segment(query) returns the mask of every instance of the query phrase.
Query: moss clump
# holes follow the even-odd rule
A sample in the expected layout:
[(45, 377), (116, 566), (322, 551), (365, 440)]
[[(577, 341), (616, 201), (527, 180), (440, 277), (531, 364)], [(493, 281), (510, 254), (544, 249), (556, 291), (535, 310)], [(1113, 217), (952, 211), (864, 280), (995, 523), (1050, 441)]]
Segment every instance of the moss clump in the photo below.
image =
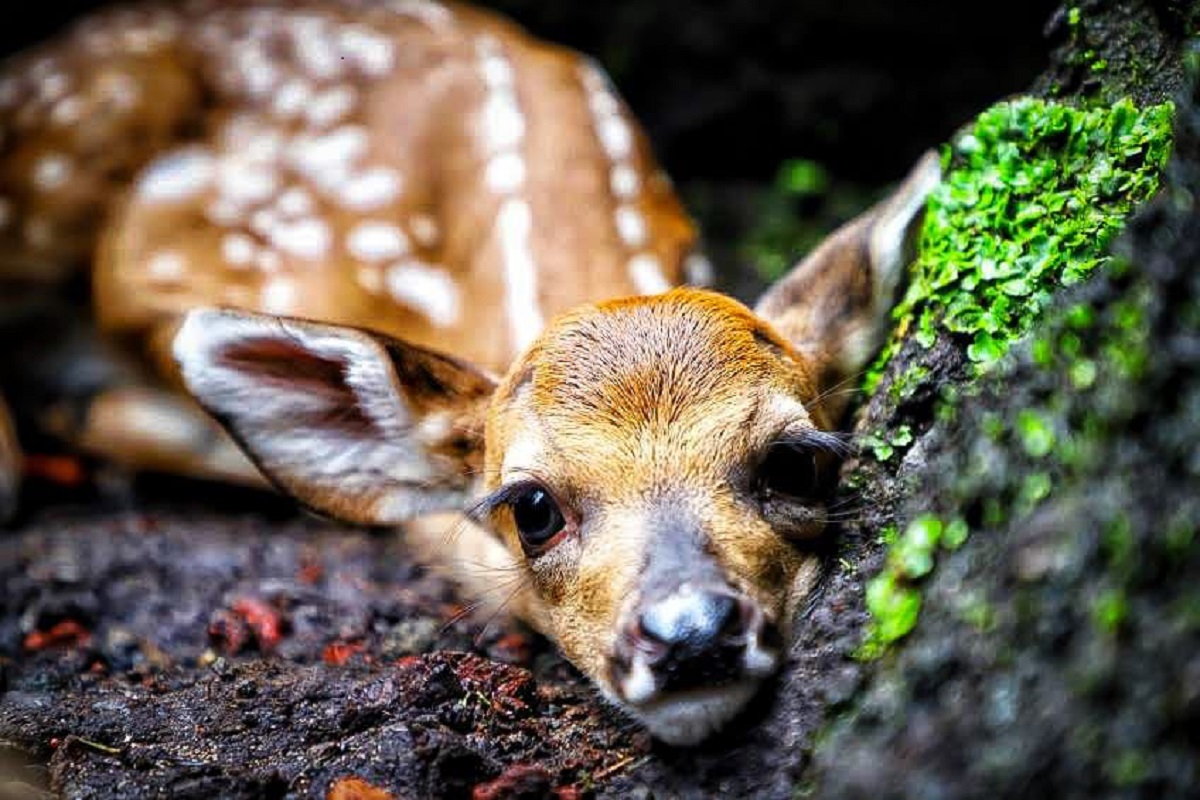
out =
[(956, 519), (946, 523), (934, 515), (922, 515), (912, 520), (901, 535), (894, 538), (889, 547), (888, 556), (883, 569), (867, 586), (866, 599), (871, 618), (865, 639), (857, 654), (862, 658), (872, 658), (880, 654), (888, 644), (906, 635), (916, 624), (921, 604), (921, 595), (915, 583), (933, 570), (938, 548), (955, 549), (965, 541), (968, 531), (965, 521)]
[[(1114, 275), (1126, 268), (1108, 254), (1108, 245), (1131, 211), (1153, 194), (1170, 148), (1171, 104), (1139, 110), (1127, 101), (1106, 110), (1084, 110), (1036, 100), (1018, 100), (991, 108), (943, 154), (949, 173), (931, 200), (908, 293), (896, 311), (900, 332), (876, 363), (868, 382), (872, 390), (907, 330), (926, 349), (946, 335), (964, 347), (977, 377), (1029, 331), (1060, 287), (1076, 283), (1100, 267)], [(999, 447), (1012, 441), (1031, 463), (1008, 496), (981, 498), (980, 523), (989, 527), (1031, 512), (1053, 494), (1063, 474), (1086, 462), (1098, 422), (1082, 420), (1074, 428), (1065, 427), (1055, 403), (1014, 409), (1007, 418), (983, 419), (982, 432)], [(1063, 371), (1075, 392), (1096, 391), (1098, 373), (1114, 373), (1126, 380), (1136, 378), (1146, 363), (1144, 317), (1139, 296), (1119, 303), (1102, 327), (1093, 308), (1083, 303), (1066, 308), (1059, 322), (1030, 342), (1031, 359), (1043, 368)], [(969, 534), (966, 522), (927, 515), (916, 517), (889, 547), (884, 567), (868, 586), (866, 599), (871, 616), (860, 655), (873, 658), (915, 626), (921, 605), (920, 583), (933, 568), (939, 547), (957, 548)], [(882, 464), (913, 440), (910, 427), (905, 424), (864, 437), (864, 450)], [(1097, 604), (1095, 622), (1110, 631), (1120, 626), (1123, 609), (1115, 592)], [(889, 385), (893, 401), (914, 392), (912, 368)]]
[(931, 197), (921, 237), (920, 256), (913, 267), (907, 293), (894, 311), (898, 332), (868, 373), (866, 390), (872, 392), (906, 332), (915, 328), (915, 339), (930, 348), (942, 331), (964, 338), (970, 359), (980, 366), (996, 361), (1028, 330), (1059, 286), (1076, 283), (1108, 259), (1107, 247), (1131, 210), (1153, 195), (1170, 148), (1172, 103), (1139, 109), (1126, 99), (1105, 109), (1082, 109), (1059, 103), (1027, 98), (1001, 103), (987, 110), (943, 151), (944, 181)]

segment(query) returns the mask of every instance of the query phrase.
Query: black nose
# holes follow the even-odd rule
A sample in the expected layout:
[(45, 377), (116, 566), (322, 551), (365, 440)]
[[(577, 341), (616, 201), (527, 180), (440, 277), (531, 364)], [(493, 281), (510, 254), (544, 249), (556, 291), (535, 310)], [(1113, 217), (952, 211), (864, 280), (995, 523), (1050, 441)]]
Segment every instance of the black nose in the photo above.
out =
[(751, 615), (745, 611), (743, 601), (725, 591), (692, 589), (676, 592), (648, 604), (637, 618), (636, 628), (631, 632), (633, 648), (640, 651), (654, 675), (660, 690), (670, 691), (722, 684), (739, 678), (743, 672), (742, 662), (747, 642), (747, 621)]
[(689, 658), (712, 648), (724, 634), (737, 634), (739, 607), (734, 597), (713, 591), (706, 591), (672, 595), (649, 606), (639, 617), (640, 634), (659, 644), (667, 646), (678, 658)]

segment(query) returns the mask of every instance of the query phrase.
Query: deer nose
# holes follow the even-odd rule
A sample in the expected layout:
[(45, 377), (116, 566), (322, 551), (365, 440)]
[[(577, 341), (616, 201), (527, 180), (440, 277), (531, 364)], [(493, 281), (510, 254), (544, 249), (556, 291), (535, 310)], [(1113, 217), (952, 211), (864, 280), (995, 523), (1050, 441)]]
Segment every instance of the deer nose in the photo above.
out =
[(754, 602), (725, 588), (704, 588), (686, 585), (644, 604), (619, 641), (613, 664), (614, 677), (627, 701), (644, 702), (661, 693), (722, 686), (750, 677), (760, 677), (774, 667), (775, 655), (763, 650), (763, 645), (774, 644), (774, 637), (767, 637), (762, 613)]
[(735, 638), (740, 631), (739, 605), (733, 596), (727, 593), (712, 591), (677, 593), (651, 605), (638, 616), (639, 634), (657, 645), (667, 647), (668, 657), (683, 661), (701, 655), (716, 646), (723, 635), (729, 634)]

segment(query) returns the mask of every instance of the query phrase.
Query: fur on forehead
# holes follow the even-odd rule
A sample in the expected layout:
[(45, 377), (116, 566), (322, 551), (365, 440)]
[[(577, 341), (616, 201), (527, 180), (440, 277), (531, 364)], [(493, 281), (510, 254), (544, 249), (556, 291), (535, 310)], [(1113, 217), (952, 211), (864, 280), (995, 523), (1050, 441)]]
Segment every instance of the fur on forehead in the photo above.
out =
[(736, 300), (714, 292), (685, 287), (657, 295), (619, 299), (580, 309), (554, 320), (496, 396), (500, 403), (527, 392), (530, 403), (546, 416), (558, 411), (573, 418), (583, 410), (592, 420), (622, 426), (633, 420), (670, 419), (726, 401), (749, 386), (776, 390), (803, 399), (817, 388), (810, 368), (769, 325)]

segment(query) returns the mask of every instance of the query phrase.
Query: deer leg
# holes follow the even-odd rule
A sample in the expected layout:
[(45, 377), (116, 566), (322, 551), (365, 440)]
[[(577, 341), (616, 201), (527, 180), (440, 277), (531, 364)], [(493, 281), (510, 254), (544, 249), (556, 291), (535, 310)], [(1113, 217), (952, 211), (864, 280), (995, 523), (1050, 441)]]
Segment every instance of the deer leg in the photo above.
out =
[[(71, 449), (99, 457), (116, 468), (134, 472), (152, 471), (266, 488), (268, 483), (232, 440), (193, 400), (169, 385), (146, 368), (145, 360), (135, 358), (103, 338), (92, 321), (75, 306), (54, 303), (41, 306), (5, 323), (6, 340), (23, 344), (0, 359), (0, 380), (9, 390), (7, 399), (20, 426), (48, 437)], [(153, 358), (157, 336), (149, 337)]]
[(51, 409), (46, 418), (46, 426), (76, 447), (135, 472), (152, 471), (266, 488), (270, 485), (230, 438), (200, 409), (185, 397), (159, 387), (143, 385), (119, 385), (105, 389), (88, 399), (82, 414), (71, 414), (63, 407)]

